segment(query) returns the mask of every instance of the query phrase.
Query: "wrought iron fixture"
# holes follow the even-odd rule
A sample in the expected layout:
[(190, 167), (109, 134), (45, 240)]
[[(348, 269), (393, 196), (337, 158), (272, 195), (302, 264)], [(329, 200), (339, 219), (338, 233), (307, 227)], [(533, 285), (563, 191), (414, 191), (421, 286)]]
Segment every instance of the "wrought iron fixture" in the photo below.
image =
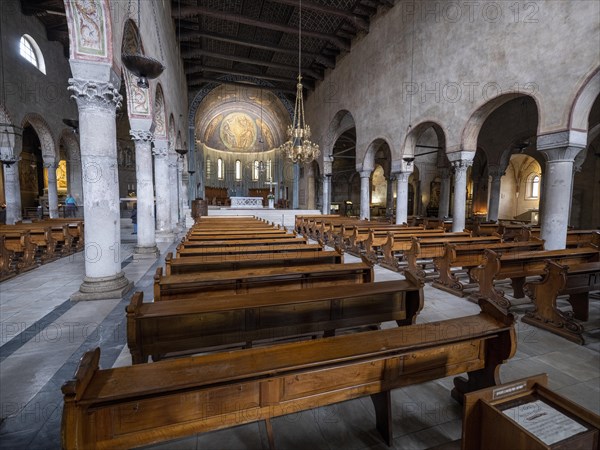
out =
[(298, 63), (298, 81), (293, 120), (287, 131), (288, 136), (288, 140), (279, 147), (284, 153), (288, 159), (295, 163), (308, 163), (318, 157), (320, 153), (318, 145), (310, 141), (311, 133), (310, 127), (305, 122), (303, 96), (303, 89), (301, 71), (301, 36), (302, 14), (302, 1), (299, 0), (299, 4)]
[[(121, 55), (121, 60), (125, 67), (133, 74), (138, 77), (137, 86), (144, 89), (149, 89), (149, 84), (148, 80), (156, 78), (163, 72), (165, 68), (162, 63), (155, 59), (142, 54), (139, 34), (136, 41), (137, 49), (137, 54), (127, 54), (125, 53)], [(138, 16), (137, 20), (138, 32), (139, 33), (141, 29), (140, 12), (140, 0), (138, 0)]]
[(183, 148), (181, 149), (175, 149), (175, 152), (179, 154), (181, 158), (182, 160), (185, 154), (186, 155), (188, 153), (188, 149)]
[(0, 135), (0, 150), (8, 149), (8, 152), (0, 151), (0, 162), (8, 167), (9, 167), (20, 159), (14, 154), (13, 146), (11, 144), (10, 135), (17, 135), (13, 132), (9, 132), (9, 127), (14, 128), (11, 124), (5, 123), (0, 123), (0, 127), (4, 127), (4, 129)]

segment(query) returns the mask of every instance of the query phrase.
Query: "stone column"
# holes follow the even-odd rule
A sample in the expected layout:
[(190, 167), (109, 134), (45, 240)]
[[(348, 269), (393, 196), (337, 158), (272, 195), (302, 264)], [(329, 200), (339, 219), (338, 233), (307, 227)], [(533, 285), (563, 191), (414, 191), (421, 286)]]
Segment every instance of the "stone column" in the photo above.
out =
[(293, 177), (292, 204), (292, 209), (299, 209), (299, 191), (300, 171), (300, 167), (299, 163), (293, 163)]
[(156, 209), (156, 242), (172, 242), (174, 239), (171, 226), (169, 172), (168, 149), (168, 141), (164, 140), (155, 140), (153, 153), (154, 157), (155, 177)]
[(79, 159), (70, 159), (68, 162), (68, 189), (70, 193), (75, 199), (78, 206), (83, 205), (83, 194), (81, 162)]
[(395, 176), (392, 174), (386, 179), (387, 183), (386, 202), (386, 216), (390, 217), (389, 216), (394, 207), (393, 188), (393, 181), (395, 180)]
[(86, 300), (120, 298), (133, 287), (121, 270), (119, 188), (118, 182), (115, 110), (120, 106), (122, 98), (119, 92), (120, 78), (113, 72), (107, 73), (105, 66), (90, 68), (88, 74), (95, 71), (104, 76), (101, 81), (97, 81), (74, 78), (69, 80), (69, 89), (77, 102), (79, 112), (81, 157), (83, 170), (85, 237), (85, 276), (79, 291), (71, 296), (71, 300)]
[(408, 215), (408, 182), (411, 172), (405, 171), (407, 172), (399, 172), (395, 174), (396, 178), (397, 185), (396, 208), (396, 218), (395, 223), (398, 224), (406, 223)]
[(366, 220), (370, 220), (370, 180), (371, 170), (364, 170), (359, 172), (360, 177), (361, 181), (360, 204), (360, 219)]
[(466, 205), (467, 189), (467, 170), (472, 164), (475, 152), (461, 151), (448, 154), (448, 158), (450, 161), (454, 170), (454, 196), (453, 215), (452, 232), (464, 231), (465, 226)]
[(168, 156), (168, 170), (170, 206), (170, 222), (172, 230), (176, 234), (179, 230), (179, 186), (180, 182), (179, 180), (178, 163), (179, 155), (173, 151), (169, 151)]
[(440, 178), (441, 178), (440, 193), (440, 199), (438, 217), (442, 219), (449, 217), (450, 198), (451, 188), (451, 180), (450, 176), (451, 174), (449, 168), (443, 167), (445, 168), (439, 168)]
[(22, 215), (19, 170), (19, 161), (15, 162), (9, 166), (4, 164), (3, 163), (4, 175), (6, 207), (6, 224), (12, 225), (21, 220), (22, 220)]
[(182, 223), (186, 229), (187, 227), (187, 223), (186, 219), (189, 213), (191, 214), (190, 208), (189, 193), (190, 175), (184, 166), (182, 173), (182, 186), (181, 205)]
[(48, 195), (49, 217), (52, 218), (59, 218), (58, 207), (58, 202), (57, 181), (56, 170), (58, 167), (58, 163), (54, 162), (44, 162), (43, 165), (47, 172), (48, 184)]
[(150, 259), (155, 259), (161, 254), (156, 246), (155, 231), (154, 194), (153, 184), (151, 143), (153, 139), (153, 132), (145, 130), (131, 130), (130, 132), (135, 144), (136, 168), (137, 220), (137, 245), (134, 250), (133, 260)]
[(331, 208), (331, 189), (332, 167), (333, 159), (328, 158), (324, 157), (323, 167), (322, 188), (322, 194), (323, 198), (322, 207), (322, 214), (330, 214)]
[(306, 186), (307, 198), (307, 209), (315, 209), (316, 201), (315, 194), (316, 196), (315, 187), (315, 182), (313, 162), (308, 165)]
[(541, 226), (541, 238), (545, 240), (545, 249), (549, 250), (562, 249), (566, 248), (566, 240), (569, 218), (570, 205), (572, 200), (571, 194), (573, 179), (573, 168), (575, 157), (586, 145), (587, 133), (567, 131), (548, 135), (537, 136), (537, 149), (543, 153), (546, 159), (545, 169), (544, 173), (546, 178), (543, 185), (544, 209), (543, 214), (540, 218)]
[(489, 197), (487, 211), (487, 221), (497, 221), (499, 213), (500, 194), (501, 188), (501, 179), (505, 172), (496, 166), (488, 166), (489, 184), (489, 189), (488, 187)]

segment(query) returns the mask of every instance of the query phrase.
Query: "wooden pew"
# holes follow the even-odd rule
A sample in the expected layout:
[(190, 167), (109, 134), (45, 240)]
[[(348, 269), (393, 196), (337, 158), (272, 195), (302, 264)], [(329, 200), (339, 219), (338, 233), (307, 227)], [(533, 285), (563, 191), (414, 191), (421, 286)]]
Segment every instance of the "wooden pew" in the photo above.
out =
[(459, 267), (468, 272), (471, 268), (475, 267), (483, 263), (485, 249), (493, 250), (500, 253), (526, 251), (543, 250), (544, 240), (534, 238), (530, 241), (520, 242), (492, 243), (445, 243), (443, 255), (433, 258), (434, 267), (438, 273), (438, 277), (434, 279), (432, 285), (437, 288), (461, 297), (466, 295), (465, 289), (470, 285), (464, 285), (452, 270)]
[[(404, 258), (404, 253), (411, 249), (412, 245), (412, 235), (388, 233), (387, 239), (383, 245), (381, 245), (381, 250), (383, 254), (382, 266), (395, 271), (401, 271), (400, 263)], [(440, 238), (457, 237), (471, 237), (471, 233), (467, 231), (452, 233), (439, 232), (438, 230), (425, 230), (423, 236), (426, 238), (435, 236)]]
[(489, 299), (501, 308), (510, 308), (511, 303), (502, 290), (495, 289), (494, 282), (503, 279), (511, 279), (514, 298), (523, 298), (525, 294), (523, 288), (526, 277), (542, 275), (546, 266), (546, 260), (550, 259), (564, 265), (576, 264), (599, 261), (600, 252), (592, 246), (572, 249), (540, 251), (531, 251), (508, 253), (500, 255), (492, 250), (484, 250), (484, 262), (471, 270), (471, 277), (479, 286), (478, 293), (472, 294), (474, 298), (484, 297)]
[(14, 251), (7, 248), (5, 244), (5, 236), (2, 234), (0, 234), (0, 281), (4, 281), (17, 275), (16, 267), (13, 266), (13, 261), (15, 257)]
[(220, 271), (166, 276), (162, 276), (162, 268), (157, 268), (154, 280), (154, 301), (175, 300), (196, 297), (196, 293), (203, 292), (203, 299), (212, 296), (219, 296), (257, 292), (268, 292), (298, 289), (308, 287), (328, 287), (342, 284), (363, 283), (368, 283), (374, 280), (373, 269), (368, 263), (353, 263), (351, 264), (331, 264), (284, 267), (271, 267), (251, 269), (242, 269), (234, 272), (228, 271)]
[(223, 255), (235, 255), (251, 253), (273, 253), (271, 254), (301, 251), (302, 253), (309, 252), (316, 252), (323, 251), (323, 246), (320, 244), (309, 244), (304, 242), (299, 244), (277, 245), (257, 245), (237, 246), (209, 247), (205, 248), (199, 247), (186, 247), (182, 244), (178, 244), (176, 257), (185, 257), (190, 256), (195, 257), (200, 256)]
[(413, 278), (408, 280), (371, 283), (353, 286), (351, 290), (342, 285), (326, 289), (312, 288), (273, 293), (266, 297), (263, 293), (231, 296), (204, 300), (201, 293), (195, 298), (173, 302), (143, 303), (143, 295), (140, 291), (134, 295), (127, 309), (127, 333), (133, 364), (147, 362), (150, 355), (156, 361), (169, 354), (187, 352), (198, 352), (209, 347), (231, 345), (251, 347), (255, 341), (319, 333), (332, 337), (337, 329), (369, 325), (394, 320), (399, 326), (413, 324), (423, 305), (422, 284)]
[(412, 236), (425, 237), (429, 236), (433, 237), (437, 235), (441, 235), (445, 233), (442, 228), (425, 230), (423, 227), (406, 227), (406, 230), (402, 229), (391, 231), (386, 231), (379, 229), (371, 229), (368, 234), (367, 238), (363, 242), (363, 246), (365, 250), (365, 256), (371, 261), (375, 263), (383, 253), (382, 247), (385, 245), (389, 237), (389, 233), (392, 233), (394, 240), (398, 241), (404, 239), (408, 240)]
[[(57, 249), (58, 245), (49, 226), (44, 226), (41, 224), (16, 224), (14, 225), (0, 225), (0, 233), (14, 233), (27, 232), (29, 237), (28, 238), (34, 246), (33, 253), (34, 251), (33, 260), (37, 259), (40, 263), (44, 263), (54, 261), (60, 257), (60, 253)], [(11, 236), (11, 245), (19, 246), (14, 236)], [(27, 250), (25, 260), (30, 261), (30, 251)], [(12, 248), (18, 253), (23, 253), (23, 251)], [(7, 235), (7, 243), (8, 241), (8, 234)]]
[(184, 239), (187, 241), (200, 241), (223, 240), (243, 240), (266, 239), (282, 239), (295, 237), (295, 236), (283, 230), (255, 231), (244, 230), (246, 231), (238, 231), (231, 233), (225, 232), (221, 232), (209, 234), (201, 234), (189, 233)]
[(368, 225), (352, 226), (350, 235), (348, 237), (344, 236), (344, 240), (343, 244), (346, 250), (347, 251), (357, 256), (366, 252), (366, 241), (371, 234), (377, 234), (383, 236), (387, 236), (387, 232), (400, 233), (412, 233), (424, 231), (424, 227), (409, 227), (406, 225), (380, 224), (370, 224)]
[(412, 244), (410, 248), (404, 252), (404, 256), (407, 262), (407, 266), (405, 270), (409, 270), (416, 274), (420, 278), (425, 278), (426, 274), (425, 270), (418, 267), (418, 260), (431, 259), (442, 256), (444, 253), (446, 243), (466, 244), (473, 243), (473, 244), (482, 243), (489, 244), (502, 242), (499, 236), (472, 237), (470, 236), (453, 236), (449, 234), (443, 237), (427, 237), (423, 238), (417, 237), (412, 237)]
[[(532, 299), (535, 306), (535, 310), (527, 312), (521, 321), (546, 330), (579, 344), (584, 344), (584, 339), (582, 335), (584, 328), (578, 321), (587, 321), (589, 317), (589, 291), (600, 290), (600, 262), (594, 262), (569, 265), (560, 264), (548, 259), (542, 280), (525, 283), (524, 289)], [(557, 299), (558, 295), (569, 295), (569, 302), (572, 306), (573, 314), (566, 313), (557, 308)]]
[(73, 378), (62, 386), (64, 401), (61, 431), (63, 449), (129, 448), (247, 423), (265, 420), (270, 444), (275, 445), (269, 418), (370, 395), (375, 407), (375, 426), (389, 446), (393, 440), (393, 427), (391, 390), (466, 372), (469, 378), (456, 377), (452, 397), (461, 401), (466, 393), (499, 384), (500, 365), (513, 356), (516, 350), (516, 339), (512, 316), (502, 316), (495, 307), (482, 301), (482, 314), (443, 321), (360, 333), (161, 361), (156, 363), (101, 370), (99, 366), (100, 350), (96, 349), (84, 355)]
[(307, 225), (307, 221), (314, 218), (337, 218), (341, 217), (337, 214), (323, 214), (319, 215), (295, 215), (295, 228), (296, 232), (303, 235), (306, 232), (305, 227)]
[(52, 226), (56, 224), (63, 224), (67, 225), (67, 230), (71, 237), (72, 250), (76, 252), (83, 250), (84, 246), (84, 220), (81, 218), (46, 218), (42, 220), (33, 220), (33, 223), (37, 223), (41, 224), (46, 223)]
[(234, 270), (279, 266), (284, 267), (323, 264), (341, 264), (343, 260), (343, 255), (336, 251), (318, 251), (310, 250), (306, 252), (298, 250), (291, 252), (267, 253), (244, 253), (233, 255), (220, 255), (174, 258), (172, 253), (168, 253), (165, 260), (165, 275), (184, 274), (189, 273)]
[(180, 244), (185, 248), (200, 248), (223, 247), (236, 247), (260, 245), (267, 245), (272, 246), (296, 244), (301, 244), (307, 242), (306, 238), (302, 238), (294, 237), (290, 235), (278, 237), (263, 237), (243, 239), (226, 239), (204, 240), (192, 241), (184, 239)]
[(14, 229), (11, 231), (0, 230), (0, 234), (3, 238), (4, 242), (3, 246), (8, 252), (12, 252), (13, 260), (12, 258), (14, 268), (17, 273), (29, 271), (35, 268), (39, 265), (36, 261), (37, 246), (31, 238), (30, 231), (23, 229)]
[(472, 234), (476, 237), (483, 236), (499, 235), (499, 224), (495, 222), (483, 222), (475, 221), (473, 224)]

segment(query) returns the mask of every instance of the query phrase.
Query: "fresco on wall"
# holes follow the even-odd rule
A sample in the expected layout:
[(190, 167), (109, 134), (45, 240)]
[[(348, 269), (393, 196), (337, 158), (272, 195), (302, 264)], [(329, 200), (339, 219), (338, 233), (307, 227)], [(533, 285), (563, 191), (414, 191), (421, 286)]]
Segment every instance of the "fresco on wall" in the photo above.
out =
[(257, 128), (255, 122), (248, 114), (241, 112), (236, 112), (228, 114), (222, 122), (220, 128), (220, 137), (221, 141), (229, 150), (238, 151), (245, 151), (253, 148), (256, 141), (257, 133)]

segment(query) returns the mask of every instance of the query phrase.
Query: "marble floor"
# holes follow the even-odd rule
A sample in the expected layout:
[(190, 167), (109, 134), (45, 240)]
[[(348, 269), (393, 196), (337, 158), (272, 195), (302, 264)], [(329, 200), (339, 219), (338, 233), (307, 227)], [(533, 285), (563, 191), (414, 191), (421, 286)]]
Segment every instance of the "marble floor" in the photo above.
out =
[[(102, 353), (100, 364), (102, 368), (130, 365), (130, 358), (126, 344), (125, 309), (131, 294), (120, 300), (73, 303), (69, 301), (70, 294), (77, 290), (83, 276), (83, 257), (80, 253), (46, 265), (0, 284), (0, 418), (0, 449), (60, 449), (60, 426), (62, 406), (61, 384), (72, 377), (82, 353), (100, 345)], [(600, 413), (600, 301), (591, 301), (591, 321), (586, 323), (586, 345), (580, 346), (545, 331), (517, 322), (517, 355), (501, 367), (501, 379), (505, 382), (540, 373), (548, 373), (551, 388), (596, 413)], [(280, 449), (388, 449), (375, 430), (374, 411), (370, 398), (363, 398), (277, 418), (272, 421), (276, 446)], [(394, 391), (392, 395), (394, 412), (394, 449), (456, 448), (455, 441), (461, 437), (461, 408), (449, 395), (453, 376), (435, 381)], [(162, 449), (252, 449), (269, 448), (265, 431), (258, 422), (223, 430), (193, 436), (147, 448)], [(416, 321), (420, 323), (478, 314), (479, 308), (474, 304), (425, 284), (425, 307)], [(122, 230), (123, 269), (129, 279), (135, 282), (135, 290), (144, 291), (146, 300), (152, 298), (152, 284), (154, 271), (174, 245), (160, 244), (161, 258), (157, 261), (134, 262), (130, 256), (135, 243), (129, 227)], [(375, 266), (376, 281), (402, 278), (400, 274)], [(519, 317), (529, 305), (522, 305), (515, 312)], [(357, 261), (353, 256), (346, 255), (345, 262)]]

